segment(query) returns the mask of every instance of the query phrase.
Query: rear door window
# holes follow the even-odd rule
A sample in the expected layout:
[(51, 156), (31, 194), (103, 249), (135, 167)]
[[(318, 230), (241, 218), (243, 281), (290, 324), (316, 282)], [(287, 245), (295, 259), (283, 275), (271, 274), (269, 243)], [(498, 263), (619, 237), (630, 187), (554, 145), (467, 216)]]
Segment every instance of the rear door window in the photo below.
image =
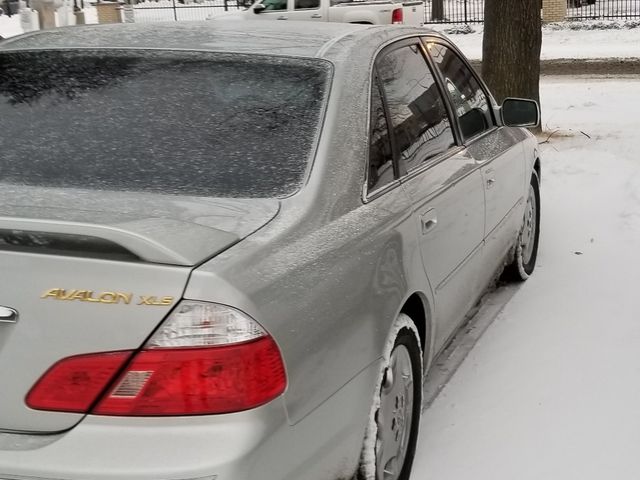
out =
[(294, 4), (294, 8), (297, 10), (318, 9), (320, 8), (320, 0), (295, 0)]
[(446, 152), (455, 145), (451, 125), (441, 93), (418, 44), (403, 46), (384, 55), (377, 63), (377, 70), (383, 87), (395, 140), (401, 159), (407, 171), (415, 169)]
[(196, 52), (89, 50), (65, 51), (0, 52), (0, 182), (23, 185), (104, 190), (148, 191), (173, 194), (228, 197), (277, 197), (291, 194), (301, 187), (314, 149), (331, 75), (331, 65), (321, 60), (294, 59)]

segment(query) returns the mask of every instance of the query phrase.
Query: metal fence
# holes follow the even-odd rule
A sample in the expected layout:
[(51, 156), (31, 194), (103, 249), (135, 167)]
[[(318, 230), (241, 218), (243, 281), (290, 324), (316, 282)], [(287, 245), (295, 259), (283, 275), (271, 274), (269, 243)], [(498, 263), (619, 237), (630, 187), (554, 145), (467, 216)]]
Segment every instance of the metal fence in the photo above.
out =
[(167, 21), (190, 21), (205, 20), (229, 11), (234, 11), (245, 7), (236, 0), (144, 0), (134, 5), (132, 11), (133, 15), (133, 19), (129, 20), (137, 23), (151, 23)]
[(479, 23), (484, 21), (484, 0), (425, 0), (425, 23)]
[(640, 18), (640, 0), (567, 0), (567, 19), (572, 20), (591, 19)]
[[(179, 21), (190, 20), (203, 20), (226, 12), (243, 8), (248, 0), (142, 0), (133, 6), (133, 21), (138, 22)], [(594, 19), (611, 19), (640, 18), (640, 0), (567, 0), (567, 19), (571, 20)], [(424, 13), (425, 23), (431, 24), (440, 23), (480, 23), (484, 21), (484, 0), (424, 0)], [(3, 7), (6, 2), (13, 0), (0, 0)]]

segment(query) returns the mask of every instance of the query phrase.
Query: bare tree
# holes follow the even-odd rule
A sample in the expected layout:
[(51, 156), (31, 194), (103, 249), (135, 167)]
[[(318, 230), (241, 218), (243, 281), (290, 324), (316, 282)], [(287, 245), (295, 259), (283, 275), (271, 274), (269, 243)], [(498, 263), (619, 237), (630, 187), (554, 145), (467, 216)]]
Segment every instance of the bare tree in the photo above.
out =
[(542, 38), (541, 0), (485, 0), (485, 7), (482, 72), (483, 77), (500, 104), (506, 97), (518, 97), (539, 100), (540, 55)]

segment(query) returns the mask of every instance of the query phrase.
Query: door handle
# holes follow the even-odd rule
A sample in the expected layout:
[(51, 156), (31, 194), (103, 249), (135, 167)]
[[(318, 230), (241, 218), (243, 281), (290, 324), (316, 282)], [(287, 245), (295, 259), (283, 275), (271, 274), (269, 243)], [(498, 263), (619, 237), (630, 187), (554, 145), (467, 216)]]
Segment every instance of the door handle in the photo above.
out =
[(421, 220), (422, 234), (425, 235), (432, 231), (436, 228), (438, 222), (436, 212), (434, 209), (432, 209), (421, 215), (420, 220)]
[(312, 17), (311, 18), (317, 19), (322, 18), (322, 15), (318, 14), (314, 14), (310, 16)]
[(288, 20), (288, 17), (283, 15), (278, 17), (277, 16), (277, 20)]

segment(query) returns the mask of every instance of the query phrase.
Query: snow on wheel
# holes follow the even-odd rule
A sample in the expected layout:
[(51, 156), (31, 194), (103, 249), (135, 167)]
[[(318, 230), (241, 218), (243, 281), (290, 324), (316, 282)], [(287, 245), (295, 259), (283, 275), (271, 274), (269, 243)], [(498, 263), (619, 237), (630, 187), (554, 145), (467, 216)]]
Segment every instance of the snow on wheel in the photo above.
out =
[(408, 480), (414, 457), (421, 411), (422, 393), (422, 353), (418, 332), (412, 320), (406, 314), (400, 314), (394, 325), (385, 349), (384, 364), (375, 392), (363, 452), (363, 457), (358, 478), (369, 480)]
[(504, 273), (505, 278), (513, 280), (525, 280), (531, 275), (534, 270), (536, 263), (540, 231), (540, 204), (539, 181), (537, 172), (534, 170), (532, 175), (527, 198), (522, 226), (516, 243), (514, 257), (511, 263), (506, 266)]

